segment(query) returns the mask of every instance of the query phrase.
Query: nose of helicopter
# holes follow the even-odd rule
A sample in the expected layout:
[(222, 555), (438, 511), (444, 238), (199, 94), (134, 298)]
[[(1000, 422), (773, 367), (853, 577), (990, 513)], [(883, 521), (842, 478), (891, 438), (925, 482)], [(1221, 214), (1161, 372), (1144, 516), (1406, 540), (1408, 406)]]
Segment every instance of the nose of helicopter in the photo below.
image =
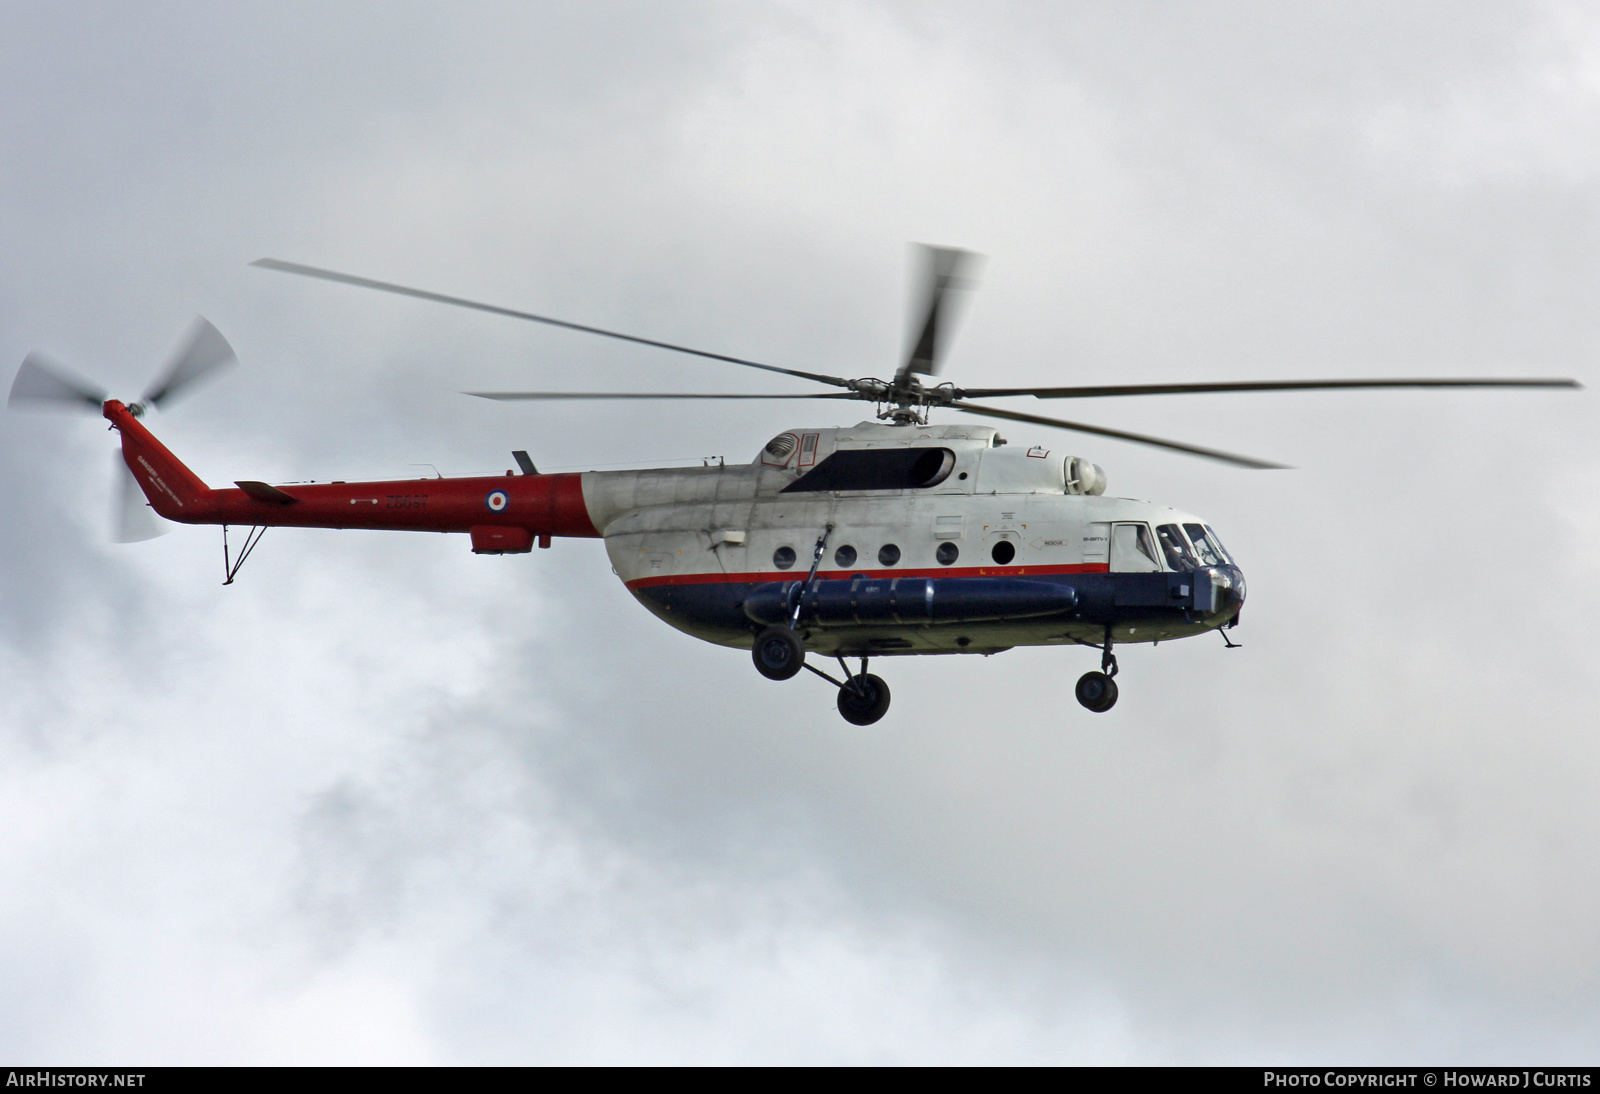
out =
[(1247, 588), (1244, 575), (1238, 566), (1233, 564), (1215, 567), (1213, 580), (1217, 594), (1217, 607), (1220, 613), (1230, 618), (1238, 614), (1246, 598)]

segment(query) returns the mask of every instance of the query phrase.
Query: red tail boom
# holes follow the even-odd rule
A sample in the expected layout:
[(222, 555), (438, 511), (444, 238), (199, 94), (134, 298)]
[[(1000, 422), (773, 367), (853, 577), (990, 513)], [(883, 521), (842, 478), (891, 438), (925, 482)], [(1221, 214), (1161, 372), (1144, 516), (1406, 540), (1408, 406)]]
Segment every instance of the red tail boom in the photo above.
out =
[(102, 414), (121, 434), (124, 459), (158, 515), (182, 523), (470, 533), (474, 550), (480, 553), (516, 553), (530, 550), (534, 537), (547, 547), (550, 536), (599, 538), (584, 501), (581, 474), (525, 475), (274, 486), (254, 481), (240, 482), (235, 489), (211, 489), (154, 437), (122, 402), (106, 401)]

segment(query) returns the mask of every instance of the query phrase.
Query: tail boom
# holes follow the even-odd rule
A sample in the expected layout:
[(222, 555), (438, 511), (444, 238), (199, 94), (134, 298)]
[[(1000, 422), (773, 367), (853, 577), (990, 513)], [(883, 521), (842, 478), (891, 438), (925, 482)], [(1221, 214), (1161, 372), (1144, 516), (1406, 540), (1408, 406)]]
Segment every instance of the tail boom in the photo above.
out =
[(232, 489), (211, 489), (153, 436), (123, 403), (113, 400), (104, 403), (103, 414), (121, 434), (124, 459), (157, 514), (180, 523), (472, 533), (474, 548), (491, 552), (527, 550), (535, 536), (546, 543), (549, 536), (599, 538), (584, 501), (581, 474), (534, 475), (291, 485), (285, 488), (247, 481)]

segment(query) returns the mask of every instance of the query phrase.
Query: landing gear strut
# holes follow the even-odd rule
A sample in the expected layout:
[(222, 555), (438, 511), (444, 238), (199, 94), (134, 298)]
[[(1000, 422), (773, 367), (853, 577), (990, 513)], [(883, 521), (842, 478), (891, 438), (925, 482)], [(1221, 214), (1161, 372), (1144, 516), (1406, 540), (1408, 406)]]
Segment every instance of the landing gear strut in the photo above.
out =
[(805, 581), (792, 591), (793, 603), (787, 625), (767, 627), (757, 635), (752, 648), (752, 657), (757, 671), (766, 678), (777, 681), (787, 680), (798, 674), (805, 665), (805, 645), (796, 631), (805, 598), (812, 586), (834, 525), (830, 522), (825, 527), (815, 544), (813, 561)]
[(836, 655), (845, 679), (840, 680), (804, 660), (805, 651), (796, 633), (786, 627), (770, 627), (757, 636), (753, 650), (756, 667), (768, 678), (778, 680), (791, 678), (803, 669), (826, 680), (838, 689), (836, 703), (840, 715), (853, 725), (866, 726), (880, 721), (889, 709), (891, 698), (890, 686), (880, 677), (867, 671), (868, 659), (863, 654), (859, 671), (852, 673), (842, 656)]
[(888, 710), (891, 699), (889, 687), (883, 679), (867, 672), (867, 657), (862, 654), (860, 671), (852, 675), (842, 656), (836, 654), (845, 679), (840, 681), (805, 661), (806, 648), (797, 630), (806, 598), (812, 587), (834, 525), (828, 522), (815, 544), (812, 564), (805, 580), (792, 589), (790, 612), (786, 625), (768, 626), (756, 635), (752, 648), (752, 658), (758, 671), (766, 678), (779, 681), (793, 678), (803, 669), (808, 670), (838, 687), (837, 706), (841, 716), (853, 725), (864, 726), (878, 722)]
[(1105, 640), (1102, 649), (1101, 671), (1085, 673), (1078, 681), (1075, 688), (1075, 695), (1080, 704), (1092, 712), (1102, 713), (1111, 709), (1117, 701), (1119, 693), (1118, 688), (1113, 678), (1117, 675), (1118, 667), (1112, 648), (1112, 628), (1108, 625), (1105, 631)]

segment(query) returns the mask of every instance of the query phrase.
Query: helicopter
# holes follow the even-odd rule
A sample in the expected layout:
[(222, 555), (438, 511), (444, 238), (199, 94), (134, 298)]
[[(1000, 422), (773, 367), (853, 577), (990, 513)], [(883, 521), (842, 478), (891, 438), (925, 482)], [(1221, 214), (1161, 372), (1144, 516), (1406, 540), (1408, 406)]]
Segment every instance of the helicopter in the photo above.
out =
[[(1248, 591), (1243, 571), (1206, 519), (1171, 507), (1108, 495), (1105, 469), (1086, 458), (1041, 444), (1012, 446), (993, 425), (931, 423), (940, 410), (1121, 440), (1252, 469), (1282, 468), (1282, 464), (1166, 439), (1006, 409), (973, 400), (1025, 396), (1042, 399), (1206, 393), (1403, 388), (1578, 388), (1565, 378), (1409, 378), (967, 388), (938, 380), (960, 296), (972, 287), (972, 252), (921, 245), (908, 352), (891, 378), (848, 378), (788, 368), (269, 257), (252, 266), (513, 318), (793, 377), (834, 389), (787, 394), (481, 391), (463, 393), (495, 401), (782, 399), (867, 401), (875, 416), (850, 427), (796, 427), (773, 436), (747, 464), (541, 474), (525, 450), (511, 453), (520, 470), (498, 476), (285, 484), (239, 479), (231, 489), (211, 489), (148, 430), (142, 416), (237, 358), (221, 332), (201, 318), (142, 398), (124, 404), (38, 352), (27, 355), (10, 389), (9, 406), (67, 406), (99, 412), (121, 436), (123, 541), (160, 534), (149, 511), (172, 522), (223, 526), (225, 584), (231, 584), (268, 527), (305, 527), (465, 533), (475, 554), (521, 554), (564, 538), (602, 538), (614, 572), (638, 602), (669, 626), (713, 644), (748, 650), (759, 674), (779, 682), (809, 671), (836, 687), (838, 713), (855, 726), (877, 723), (890, 708), (890, 686), (869, 668), (873, 657), (999, 653), (1020, 646), (1084, 646), (1100, 652), (1100, 666), (1076, 681), (1075, 697), (1086, 710), (1104, 714), (1118, 699), (1116, 646), (1170, 641), (1217, 631), (1229, 647)], [(228, 527), (250, 528), (236, 554), (229, 548)], [(842, 679), (810, 662), (837, 661)]]

